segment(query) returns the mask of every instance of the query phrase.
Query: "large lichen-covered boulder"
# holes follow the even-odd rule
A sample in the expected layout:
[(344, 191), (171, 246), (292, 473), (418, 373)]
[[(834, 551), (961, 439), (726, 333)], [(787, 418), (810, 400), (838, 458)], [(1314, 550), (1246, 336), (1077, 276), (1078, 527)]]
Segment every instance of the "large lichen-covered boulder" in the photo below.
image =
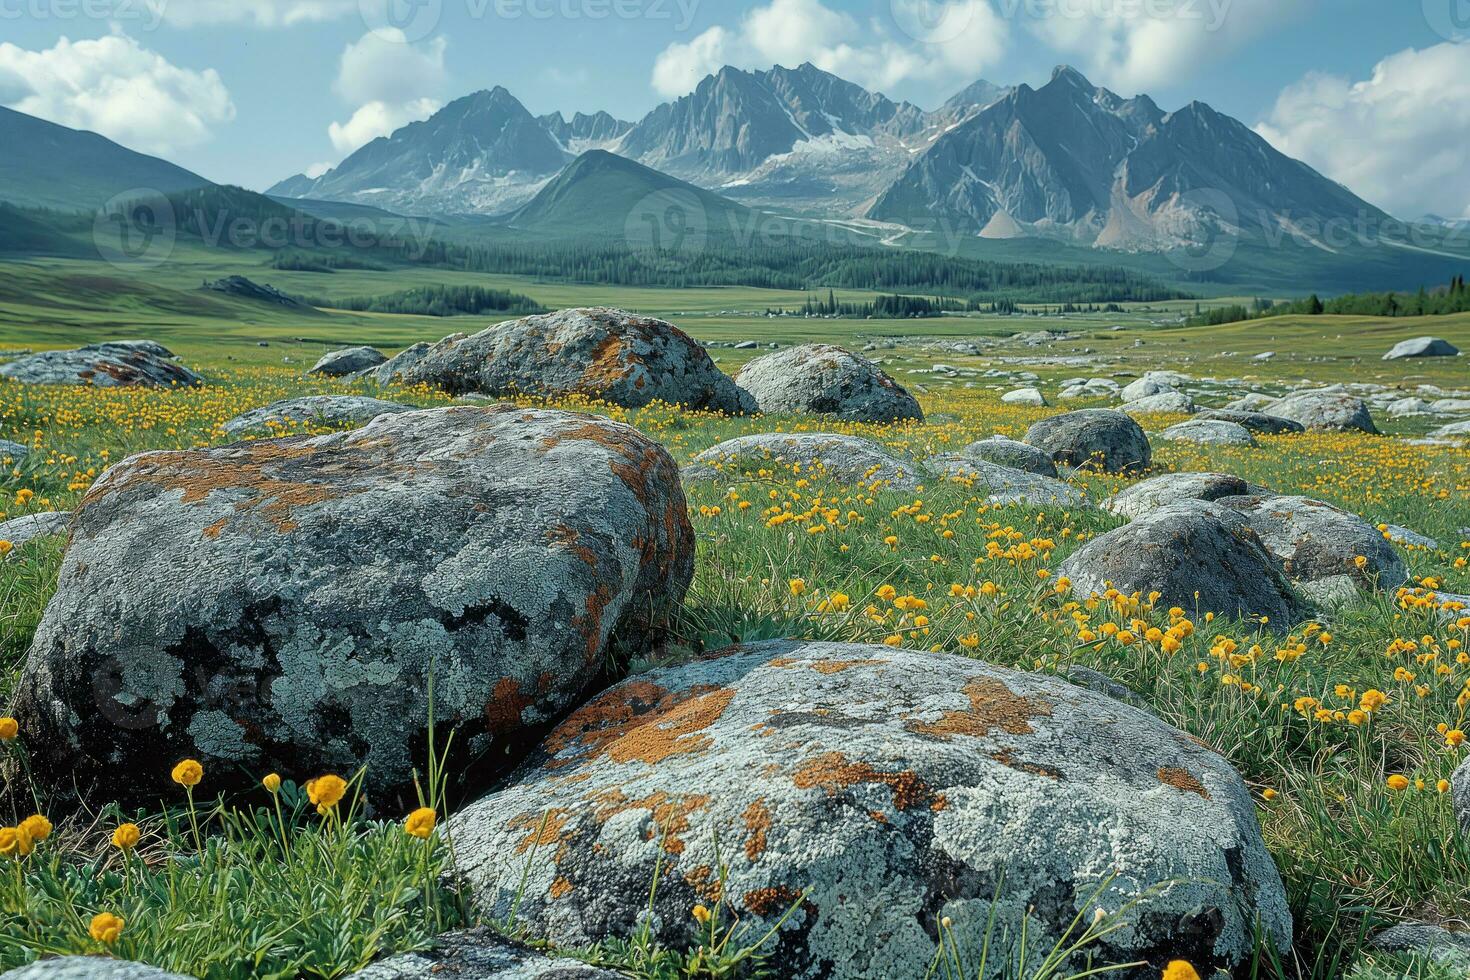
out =
[(1181, 607), (1198, 616), (1207, 613), (1244, 619), (1268, 617), (1273, 624), (1290, 626), (1310, 618), (1313, 610), (1299, 598), (1254, 530), (1240, 515), (1211, 502), (1186, 500), (1139, 515), (1129, 524), (1088, 541), (1062, 564), (1061, 574), (1071, 580), (1074, 594), (1083, 600), (1113, 588), (1124, 594), (1159, 592), (1162, 604)]
[(847, 421), (878, 423), (923, 419), (923, 413), (915, 397), (868, 359), (839, 347), (825, 344), (808, 344), (787, 348), (751, 361), (736, 374), (735, 383), (753, 395), (763, 413), (828, 414)]
[(1049, 477), (1058, 477), (1056, 466), (1049, 453), (1024, 443), (1000, 436), (974, 442), (964, 447), (958, 454), (968, 457)]
[(631, 408), (643, 407), (656, 400), (689, 408), (739, 414), (755, 412), (757, 403), (720, 370), (701, 346), (671, 323), (614, 309), (599, 307), (567, 310), (503, 322), (471, 336), (456, 335), (443, 339), (399, 374), (398, 381), (440, 387), (454, 394), (521, 395), (554, 397), (583, 396)]
[(938, 455), (925, 461), (925, 467), (944, 479), (971, 487), (984, 494), (988, 502), (1001, 505), (1016, 504), (1031, 506), (1074, 507), (1090, 507), (1090, 500), (1084, 490), (1059, 479), (1009, 467), (976, 458), (966, 453)]
[(280, 400), (264, 407), (247, 411), (224, 423), (223, 429), (226, 434), (236, 436), (254, 432), (278, 432), (308, 426), (344, 426), (365, 424), (380, 415), (413, 411), (414, 407), (362, 396), (334, 395), (317, 395)]
[(682, 473), (686, 481), (717, 481), (769, 476), (803, 476), (809, 479), (900, 490), (914, 489), (922, 483), (925, 472), (920, 466), (895, 456), (876, 443), (859, 437), (830, 433), (770, 433), (743, 436), (723, 442), (700, 453)]
[(367, 784), (380, 800), (401, 805), (414, 765), (423, 766), (431, 680), (438, 745), (457, 730), (456, 744), (478, 758), (492, 741), (500, 757), (530, 727), (553, 721), (600, 676), (614, 633), (643, 648), (657, 642), (665, 615), (680, 601), (692, 575), (693, 538), (674, 462), (662, 448), (629, 427), (596, 416), (501, 407), (459, 407), (383, 416), (356, 432), (241, 443), (212, 450), (141, 453), (104, 472), (77, 510), (56, 593), (39, 626), (20, 682), (17, 703), (37, 774), (46, 785), (96, 785), (106, 799), (154, 803), (167, 785), (169, 765), (187, 756), (203, 761), (213, 792), (273, 771), (300, 779), (367, 766)]
[(307, 373), (325, 377), (346, 377), (364, 372), (383, 364), (388, 359), (379, 351), (367, 345), (330, 352), (322, 356), (314, 366)]
[(1226, 474), (1202, 472), (1168, 474), (1141, 481), (1125, 488), (1102, 504), (1103, 508), (1114, 514), (1131, 520), (1150, 512), (1186, 500), (1214, 501), (1225, 497), (1242, 496), (1253, 492), (1251, 485), (1241, 478)]
[(421, 341), (401, 351), (381, 364), (362, 373), (363, 377), (371, 380), (380, 386), (387, 386), (399, 381), (412, 368), (425, 358), (434, 345)]
[[(957, 656), (861, 645), (776, 641), (633, 677), (592, 700), (557, 727), (511, 783), (450, 818), (460, 867), (482, 914), (515, 920), (533, 935), (571, 946), (629, 934), (644, 920), (658, 939), (677, 949), (698, 941), (691, 906), (725, 904), (757, 937), (791, 911), (768, 951), (786, 978), (923, 977), (934, 959), (939, 922), (947, 915), (962, 950), (977, 951), (993, 908), (997, 935), (1017, 936), (1024, 916), (1035, 949), (1051, 949), (1075, 918), (1126, 909), (1127, 924), (1087, 951), (1101, 962), (1148, 961), (1156, 970), (1172, 958), (1188, 958), (1201, 969), (1241, 964), (1250, 956), (1254, 922), (1279, 944), (1289, 943), (1291, 924), (1280, 879), (1263, 843), (1251, 800), (1237, 774), (1214, 752), (1148, 714), (1052, 677), (1019, 673)], [(661, 881), (647, 914), (655, 866)], [(1082, 954), (1057, 967), (1082, 968)]]
[(1309, 582), (1348, 574), (1362, 587), (1390, 591), (1408, 580), (1407, 568), (1401, 556), (1377, 528), (1360, 517), (1325, 502), (1301, 496), (1251, 495), (1221, 498), (1219, 503), (1242, 514), (1261, 538), (1268, 550), (1280, 559), (1287, 575), (1295, 581)]
[(1314, 390), (1293, 393), (1262, 407), (1260, 412), (1299, 423), (1308, 431), (1347, 431), (1354, 430), (1377, 434), (1378, 430), (1365, 401), (1342, 391)]
[(194, 980), (186, 975), (170, 972), (142, 963), (120, 960), (104, 956), (87, 956), (75, 955), (42, 960), (1, 973), (0, 980)]
[(1092, 466), (1108, 472), (1128, 472), (1147, 469), (1151, 462), (1151, 449), (1147, 436), (1137, 422), (1124, 413), (1103, 409), (1084, 409), (1050, 417), (1033, 424), (1025, 435), (1024, 442), (1048, 452), (1056, 463), (1075, 467)]
[(111, 342), (69, 350), (47, 351), (23, 357), (0, 366), (0, 377), (27, 384), (53, 384), (88, 385), (99, 388), (122, 387), (194, 387), (204, 383), (200, 376), (172, 360), (166, 349), (152, 342)]
[(484, 928), (477, 928), (440, 935), (429, 949), (390, 957), (350, 975), (346, 980), (618, 980), (624, 975), (588, 965), (575, 959), (551, 958)]
[(1195, 417), (1195, 421), (1222, 421), (1235, 423), (1253, 432), (1264, 434), (1299, 434), (1305, 431), (1304, 426), (1297, 422), (1260, 412), (1228, 409), (1207, 409), (1198, 413)]

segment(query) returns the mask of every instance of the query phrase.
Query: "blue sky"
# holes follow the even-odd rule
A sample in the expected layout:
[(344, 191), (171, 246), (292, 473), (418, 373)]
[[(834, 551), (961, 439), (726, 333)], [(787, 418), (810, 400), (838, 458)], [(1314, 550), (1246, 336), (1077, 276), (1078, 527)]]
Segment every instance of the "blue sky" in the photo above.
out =
[(470, 91), (503, 84), (535, 112), (603, 109), (633, 120), (723, 62), (753, 68), (807, 60), (892, 96), (932, 107), (975, 78), (1041, 84), (1056, 63), (1067, 62), (1124, 95), (1146, 90), (1168, 109), (1198, 98), (1254, 126), (1277, 145), (1408, 218), (1428, 211), (1470, 217), (1470, 32), (1468, 0), (0, 0), (0, 104), (105, 134), (134, 148), (163, 155), (212, 179), (260, 188), (300, 170), (334, 164), (356, 145)]

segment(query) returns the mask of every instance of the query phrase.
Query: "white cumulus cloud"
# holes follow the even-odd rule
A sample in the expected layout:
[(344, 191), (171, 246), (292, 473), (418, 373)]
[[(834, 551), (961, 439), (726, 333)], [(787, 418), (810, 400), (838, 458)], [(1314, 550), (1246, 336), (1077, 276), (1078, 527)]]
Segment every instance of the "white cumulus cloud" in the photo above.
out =
[(1313, 73), (1285, 89), (1256, 131), (1283, 152), (1304, 161), (1400, 219), (1415, 220), (1430, 212), (1453, 218), (1470, 218), (1470, 117), (1463, 109), (1470, 100), (1470, 45), (1446, 43), (1424, 49), (1405, 49), (1378, 62), (1367, 79), (1357, 81), (1338, 75)]
[(442, 37), (416, 44), (408, 44), (399, 31), (386, 29), (366, 33), (356, 42), (347, 45), (341, 56), (334, 91), (350, 103), (362, 104), (371, 101), (401, 101), (439, 92), (448, 83), (445, 63), (446, 39)]
[(334, 147), (345, 156), (376, 137), (385, 136), (411, 122), (426, 118), (444, 105), (440, 97), (449, 80), (445, 67), (446, 40), (441, 37), (413, 45), (395, 30), (368, 31), (357, 41), (347, 45), (341, 56), (334, 91), (355, 109), (347, 122), (329, 124), (328, 133)]
[(426, 118), (442, 107), (442, 103), (433, 99), (423, 98), (404, 103), (373, 101), (359, 107), (346, 123), (331, 122), (327, 130), (334, 147), (345, 156), (378, 137), (388, 135), (409, 123)]
[(10, 43), (0, 43), (0, 101), (18, 111), (73, 128), (94, 131), (138, 151), (166, 156), (209, 140), (213, 127), (232, 121), (236, 112), (227, 89), (215, 69), (197, 71), (176, 66), (123, 33), (74, 42), (64, 37), (48, 50), (29, 50)]
[(1221, 59), (1286, 19), (1306, 9), (1314, 0), (1158, 0), (1152, 3), (1131, 3), (1114, 0), (1043, 0), (1038, 6), (1019, 0), (999, 0), (1003, 10), (1025, 19), (1028, 29), (1065, 58), (1076, 63), (1094, 81), (1128, 95), (1181, 82), (1209, 63)]
[(678, 97), (692, 91), (701, 79), (726, 65), (744, 68), (767, 68), (776, 63), (792, 68), (804, 61), (869, 88), (881, 90), (910, 79), (972, 81), (1004, 55), (1009, 29), (986, 0), (956, 0), (935, 16), (927, 9), (939, 0), (892, 0), (892, 12), (901, 29), (895, 35), (892, 24), (875, 18), (864, 22), (815, 0), (772, 0), (749, 11), (735, 27), (714, 26), (690, 41), (670, 45), (656, 59), (651, 81), (656, 91), (667, 97)]

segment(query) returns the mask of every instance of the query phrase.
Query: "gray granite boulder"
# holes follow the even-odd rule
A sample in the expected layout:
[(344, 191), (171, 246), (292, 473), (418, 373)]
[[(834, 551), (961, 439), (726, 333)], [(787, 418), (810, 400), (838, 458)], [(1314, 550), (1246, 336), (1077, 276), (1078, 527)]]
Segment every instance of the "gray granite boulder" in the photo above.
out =
[[(1376, 528), (1362, 518), (1319, 500), (1298, 496), (1251, 496), (1222, 498), (1219, 502), (1243, 515), (1271, 553), (1280, 559), (1289, 578), (1303, 583), (1341, 575), (1351, 576), (1361, 587), (1389, 591), (1407, 581), (1407, 569), (1400, 555)], [(1367, 559), (1363, 568), (1357, 568), (1357, 557)]]
[(1158, 434), (1158, 438), (1166, 441), (1185, 442), (1203, 445), (1220, 445), (1254, 447), (1257, 443), (1250, 430), (1234, 422), (1211, 420), (1192, 420), (1169, 427)]
[(1104, 509), (1116, 515), (1132, 520), (1150, 512), (1186, 500), (1214, 501), (1226, 497), (1242, 496), (1253, 492), (1251, 486), (1241, 478), (1226, 474), (1201, 472), (1167, 474), (1138, 482), (1122, 490), (1101, 505)]
[(15, 463), (27, 457), (31, 451), (29, 446), (8, 440), (0, 440), (0, 458), (8, 458)]
[(839, 347), (825, 344), (807, 344), (789, 348), (755, 359), (743, 367), (735, 377), (736, 383), (755, 398), (762, 412), (829, 415), (848, 421), (880, 423), (913, 419), (923, 421), (923, 413), (916, 399), (870, 360)]
[(17, 549), (34, 539), (66, 533), (72, 515), (68, 512), (38, 512), (0, 522), (0, 540), (8, 541)]
[(985, 495), (988, 502), (1001, 505), (1014, 504), (1043, 507), (1088, 507), (1091, 503), (1085, 491), (1059, 479), (986, 461), (965, 453), (941, 455), (924, 460), (925, 467), (943, 479), (963, 483)]
[(345, 980), (619, 980), (623, 975), (591, 966), (574, 959), (551, 958), (482, 927), (439, 936), (428, 950), (391, 956), (351, 975)]
[(1085, 409), (1054, 416), (1037, 422), (1028, 429), (1024, 442), (1050, 454), (1054, 462), (1075, 467), (1094, 466), (1107, 472), (1129, 472), (1147, 469), (1151, 462), (1151, 449), (1147, 436), (1137, 422), (1124, 413), (1105, 409)]
[(1394, 360), (1408, 358), (1431, 357), (1451, 357), (1458, 356), (1460, 352), (1456, 347), (1441, 338), (1429, 337), (1421, 337), (1400, 342), (1383, 356), (1382, 360)]
[(1124, 403), (1130, 403), (1165, 394), (1179, 394), (1178, 390), (1171, 384), (1157, 378), (1146, 376), (1134, 381), (1121, 389), (1119, 396)]
[(1226, 404), (1223, 409), (1230, 411), (1258, 412), (1266, 406), (1280, 399), (1266, 394), (1253, 392)]
[(582, 396), (636, 409), (658, 401), (693, 409), (738, 414), (756, 412), (756, 402), (717, 367), (703, 347), (671, 323), (610, 308), (596, 307), (567, 310), (502, 322), (471, 336), (455, 335), (442, 340), (398, 375), (400, 383), (436, 386), (453, 394), (520, 395), (552, 397)]
[(318, 362), (306, 373), (323, 377), (345, 377), (358, 374), (372, 369), (386, 362), (387, 357), (373, 347), (361, 346), (327, 353), (321, 357)]
[[(964, 657), (864, 645), (777, 641), (733, 648), (695, 662), (640, 674), (599, 695), (558, 725), (508, 785), (455, 814), (448, 824), (473, 902), (490, 918), (515, 917), (529, 934), (568, 946), (630, 934), (646, 920), (655, 938), (676, 949), (699, 941), (692, 906), (723, 902), (756, 937), (791, 912), (773, 942), (769, 958), (789, 980), (923, 977), (935, 958), (938, 921), (947, 915), (961, 949), (977, 949), (994, 908), (996, 935), (1017, 935), (1024, 917), (1034, 948), (1051, 949), (1075, 918), (1124, 909), (1128, 925), (1056, 967), (1064, 974), (1094, 963), (1187, 958), (1203, 972), (1241, 965), (1251, 956), (1253, 923), (1284, 949), (1292, 926), (1279, 874), (1263, 842), (1251, 799), (1239, 777), (1219, 755), (1154, 716), (1053, 677), (1015, 672)], [(649, 915), (650, 881), (657, 865), (662, 873)]]
[(663, 449), (630, 427), (591, 415), (503, 407), (459, 407), (382, 416), (356, 432), (240, 443), (217, 449), (137, 454), (102, 474), (75, 514), (57, 588), (37, 631), (20, 680), (14, 713), (29, 733), (33, 767), (45, 785), (95, 786), (101, 798), (151, 805), (167, 790), (168, 765), (187, 756), (204, 762), (210, 794), (274, 770), (300, 776), (367, 768), (366, 786), (391, 813), (411, 796), (411, 766), (422, 768), (431, 675), (439, 744), (457, 730), (456, 745), (477, 758), (493, 740), (500, 757), (528, 727), (549, 723), (578, 700), (602, 672), (613, 636), (648, 650), (692, 578), (693, 540), (675, 464)]
[(0, 974), (0, 980), (193, 980), (190, 976), (169, 972), (146, 964), (98, 956), (64, 956), (35, 962)]
[(848, 484), (879, 485), (901, 490), (911, 490), (920, 485), (926, 474), (922, 467), (894, 455), (876, 443), (859, 437), (828, 433), (771, 433), (748, 435), (725, 441), (698, 454), (682, 475), (686, 481), (724, 481), (758, 477), (763, 469), (776, 476), (794, 476), (793, 467), (798, 467), (805, 478)]
[(973, 442), (959, 451), (960, 455), (1048, 477), (1058, 477), (1058, 471), (1049, 453), (1025, 443), (999, 436)]
[(1303, 391), (1290, 394), (1261, 408), (1264, 413), (1297, 422), (1310, 431), (1348, 431), (1355, 430), (1375, 434), (1379, 432), (1365, 402), (1361, 399), (1341, 391)]
[(1461, 970), (1470, 970), (1470, 932), (1451, 932), (1439, 926), (1420, 922), (1407, 922), (1391, 927), (1376, 934), (1368, 941), (1369, 948), (1380, 953), (1426, 957), (1440, 965)]
[(254, 432), (281, 434), (289, 429), (316, 426), (342, 427), (365, 424), (380, 415), (413, 411), (414, 407), (362, 396), (336, 395), (318, 395), (281, 400), (264, 407), (247, 411), (223, 424), (226, 435), (238, 436)]
[(1033, 386), (1014, 390), (1002, 395), (1001, 401), (1006, 404), (1014, 404), (1035, 407), (1047, 407), (1049, 403), (1041, 391)]
[(1207, 409), (1196, 414), (1195, 421), (1222, 421), (1235, 423), (1253, 432), (1264, 434), (1299, 434), (1305, 432), (1305, 427), (1296, 421), (1253, 411), (1223, 409)]
[(1196, 615), (1207, 613), (1244, 619), (1268, 616), (1272, 623), (1288, 627), (1311, 617), (1311, 608), (1299, 598), (1256, 533), (1240, 515), (1207, 501), (1187, 500), (1144, 513), (1125, 526), (1090, 540), (1063, 562), (1060, 573), (1071, 580), (1075, 596), (1083, 599), (1102, 594), (1111, 587), (1125, 594), (1159, 592), (1164, 606), (1178, 605)]
[(406, 348), (377, 366), (369, 369), (363, 373), (363, 377), (374, 382), (380, 386), (387, 386), (401, 380), (410, 370), (424, 359), (434, 346), (426, 342), (420, 342)]
[(1470, 437), (1470, 420), (1465, 420), (1440, 427), (1431, 432), (1429, 436), (1437, 438), (1461, 438)]
[(191, 387), (204, 384), (201, 377), (157, 351), (167, 350), (151, 342), (115, 342), (88, 346), (73, 350), (46, 351), (21, 358), (0, 366), (0, 377), (27, 384), (51, 384), (88, 385), (101, 388), (120, 387)]
[(1124, 405), (1123, 410), (1131, 414), (1193, 414), (1196, 410), (1196, 406), (1192, 398), (1186, 394), (1175, 391), (1170, 391), (1137, 399)]

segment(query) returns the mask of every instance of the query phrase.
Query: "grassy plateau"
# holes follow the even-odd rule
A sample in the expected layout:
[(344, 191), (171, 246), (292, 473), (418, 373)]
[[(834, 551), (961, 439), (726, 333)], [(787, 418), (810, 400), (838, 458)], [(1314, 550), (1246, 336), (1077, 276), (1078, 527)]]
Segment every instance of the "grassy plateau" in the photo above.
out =
[[(1263, 949), (1247, 975), (1269, 977), (1453, 976), (1440, 965), (1371, 953), (1366, 937), (1407, 918), (1465, 928), (1470, 906), (1470, 842), (1457, 829), (1446, 782), (1470, 749), (1470, 618), (1440, 615), (1430, 594), (1470, 592), (1470, 447), (1411, 442), (1430, 422), (1379, 418), (1385, 437), (1349, 432), (1263, 437), (1254, 449), (1155, 441), (1154, 472), (1228, 471), (1277, 491), (1319, 497), (1379, 523), (1408, 526), (1438, 544), (1405, 549), (1411, 587), (1365, 599), (1290, 634), (1127, 598), (1092, 604), (1074, 601), (1054, 570), (1081, 543), (1122, 523), (1105, 512), (993, 506), (972, 486), (938, 483), (906, 495), (774, 467), (686, 488), (700, 553), (681, 627), (688, 650), (785, 635), (890, 644), (1047, 672), (1088, 665), (1135, 690), (1161, 718), (1206, 742), (1235, 765), (1254, 795), (1265, 837), (1286, 882), (1296, 924), (1296, 948), (1285, 959)], [(1192, 301), (1100, 314), (949, 317), (900, 321), (768, 318), (765, 309), (800, 307), (807, 293), (743, 288), (672, 290), (590, 286), (438, 271), (284, 272), (198, 251), (144, 275), (125, 275), (100, 263), (52, 259), (0, 265), (0, 348), (38, 350), (127, 337), (160, 340), (211, 383), (193, 391), (0, 385), (0, 436), (32, 449), (0, 470), (0, 517), (73, 508), (104, 468), (134, 452), (225, 444), (225, 421), (285, 396), (377, 390), (302, 376), (324, 351), (363, 343), (385, 351), (487, 325), (489, 320), (290, 310), (198, 290), (200, 281), (238, 272), (292, 294), (343, 297), (386, 293), (427, 282), (512, 288), (551, 308), (598, 303), (666, 317), (703, 342), (781, 344), (818, 340), (863, 348), (920, 398), (930, 422), (876, 426), (800, 417), (724, 418), (657, 405), (638, 411), (579, 401), (554, 405), (623, 419), (664, 444), (679, 463), (736, 434), (776, 431), (836, 431), (864, 436), (918, 460), (998, 433), (1019, 439), (1032, 422), (1061, 410), (1003, 404), (1018, 372), (1033, 372), (1050, 398), (1060, 378), (1136, 376), (1154, 368), (1184, 371), (1199, 402), (1217, 406), (1249, 390), (1284, 391), (1308, 382), (1370, 382), (1412, 393), (1417, 386), (1470, 387), (1466, 358), (1382, 362), (1395, 341), (1432, 333), (1470, 350), (1470, 315), (1423, 320), (1340, 317), (1277, 318), (1203, 329), (1177, 325)], [(107, 952), (204, 977), (341, 976), (388, 952), (421, 947), (435, 934), (475, 918), (452, 884), (453, 850), (434, 823), (456, 804), (429, 772), (420, 811), (400, 823), (362, 818), (353, 785), (306, 784), (320, 773), (283, 773), (251, 798), (220, 800), (185, 772), (176, 797), (143, 814), (104, 808), (50, 827), (32, 823), (24, 847), (0, 834), (0, 905), (0, 968), (59, 952)], [(698, 950), (662, 950), (637, 937), (601, 948), (560, 951), (639, 977), (779, 976), (761, 956), (762, 936), (724, 931), (716, 908), (708, 942)], [(65, 541), (47, 537), (0, 560), (0, 688), (9, 693), (54, 584)], [(47, 797), (25, 779), (25, 731), (5, 740), (15, 800)], [(412, 387), (381, 396), (424, 406), (450, 403), (444, 393)], [(1128, 485), (1124, 477), (1078, 476), (1096, 500)], [(760, 352), (720, 346), (710, 352), (729, 373)], [(939, 959), (930, 975), (959, 978), (959, 964)], [(1045, 330), (1066, 336), (1033, 343), (1013, 335)], [(1144, 417), (1153, 433), (1183, 417)]]

